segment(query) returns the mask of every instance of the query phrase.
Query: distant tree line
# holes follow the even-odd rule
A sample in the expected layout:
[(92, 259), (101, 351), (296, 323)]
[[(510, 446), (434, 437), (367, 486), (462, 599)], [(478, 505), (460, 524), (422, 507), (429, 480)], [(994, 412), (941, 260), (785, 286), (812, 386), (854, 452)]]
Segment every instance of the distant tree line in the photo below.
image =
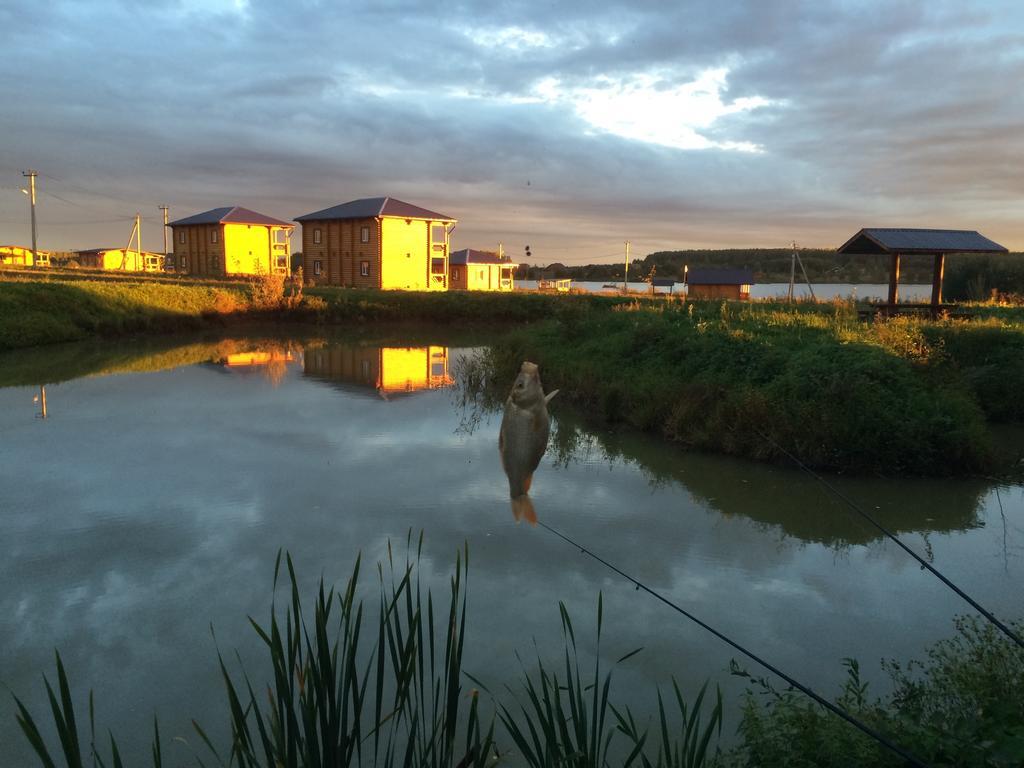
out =
[[(630, 262), (629, 275), (631, 281), (642, 281), (653, 275), (683, 281), (684, 268), (715, 268), (752, 269), (756, 283), (783, 283), (789, 281), (792, 249), (749, 248), (745, 249), (698, 249), (655, 252)], [(947, 259), (944, 291), (947, 298), (959, 300), (988, 298), (993, 294), (1024, 296), (1024, 253), (993, 255), (954, 255)], [(889, 276), (889, 260), (887, 256), (841, 255), (830, 249), (800, 249), (800, 257), (811, 281), (819, 283), (887, 283)], [(548, 265), (526, 265), (517, 272), (520, 279), (569, 278), (578, 281), (615, 283), (623, 281), (623, 263), (588, 264), (570, 266), (556, 262)], [(933, 260), (931, 256), (910, 256), (901, 258), (901, 283), (929, 284), (932, 279)], [(795, 280), (802, 282), (803, 276), (798, 263)]]

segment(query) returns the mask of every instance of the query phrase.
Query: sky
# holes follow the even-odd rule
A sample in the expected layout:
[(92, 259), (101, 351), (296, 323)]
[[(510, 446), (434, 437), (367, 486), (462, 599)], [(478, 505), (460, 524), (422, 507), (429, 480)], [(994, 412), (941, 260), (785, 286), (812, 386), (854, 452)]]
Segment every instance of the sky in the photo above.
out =
[(627, 239), (635, 257), (657, 250), (712, 247), (836, 247), (865, 225), (976, 229), (1011, 249), (1024, 250), (1024, 8), (1018, 0), (957, 1), (743, 0), (540, 2), (536, 0), (488, 0), (434, 4), (385, 0), (365, 4), (308, 0), (0, 0), (0, 195), (0, 244), (30, 244), (29, 206), (21, 170), (37, 169), (39, 248), (58, 250), (127, 244), (135, 212), (143, 216), (143, 246), (162, 250), (159, 204), (169, 204), (171, 220), (215, 207), (238, 204), (285, 220), (355, 198), (389, 195), (458, 218), (452, 247), (503, 248), (514, 258), (529, 244), (534, 264), (620, 261)]

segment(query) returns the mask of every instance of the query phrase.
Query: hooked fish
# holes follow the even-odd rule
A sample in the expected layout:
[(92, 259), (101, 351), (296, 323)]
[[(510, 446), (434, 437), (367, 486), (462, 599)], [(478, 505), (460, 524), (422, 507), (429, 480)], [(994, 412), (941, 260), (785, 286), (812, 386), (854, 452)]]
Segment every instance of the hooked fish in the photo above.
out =
[(525, 519), (532, 524), (537, 522), (536, 512), (528, 495), (533, 475), (547, 447), (550, 425), (547, 404), (559, 391), (555, 390), (545, 395), (540, 381), (538, 365), (530, 362), (523, 362), (505, 406), (499, 437), (499, 448), (503, 467), (508, 478), (513, 515), (517, 521)]

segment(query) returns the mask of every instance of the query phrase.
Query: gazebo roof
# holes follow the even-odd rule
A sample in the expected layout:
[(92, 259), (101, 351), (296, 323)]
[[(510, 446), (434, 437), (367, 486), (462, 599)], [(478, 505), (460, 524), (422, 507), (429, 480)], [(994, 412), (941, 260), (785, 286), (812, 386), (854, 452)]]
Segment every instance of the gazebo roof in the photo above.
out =
[(863, 228), (838, 249), (836, 253), (849, 254), (916, 254), (983, 253), (1006, 253), (1007, 249), (975, 231), (959, 230), (893, 228)]

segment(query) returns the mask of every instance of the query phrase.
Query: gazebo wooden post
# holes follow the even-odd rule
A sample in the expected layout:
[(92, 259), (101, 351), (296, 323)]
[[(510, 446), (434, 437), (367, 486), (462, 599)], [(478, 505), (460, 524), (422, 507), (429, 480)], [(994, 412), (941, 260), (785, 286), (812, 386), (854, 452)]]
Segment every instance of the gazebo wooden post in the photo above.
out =
[(939, 307), (942, 301), (942, 286), (944, 275), (944, 265), (945, 253), (936, 253), (934, 257), (934, 263), (931, 302), (933, 313), (937, 313)]
[(892, 254), (891, 261), (888, 302), (894, 310), (894, 308), (898, 301), (898, 284), (900, 272), (900, 254), (897, 252)]

